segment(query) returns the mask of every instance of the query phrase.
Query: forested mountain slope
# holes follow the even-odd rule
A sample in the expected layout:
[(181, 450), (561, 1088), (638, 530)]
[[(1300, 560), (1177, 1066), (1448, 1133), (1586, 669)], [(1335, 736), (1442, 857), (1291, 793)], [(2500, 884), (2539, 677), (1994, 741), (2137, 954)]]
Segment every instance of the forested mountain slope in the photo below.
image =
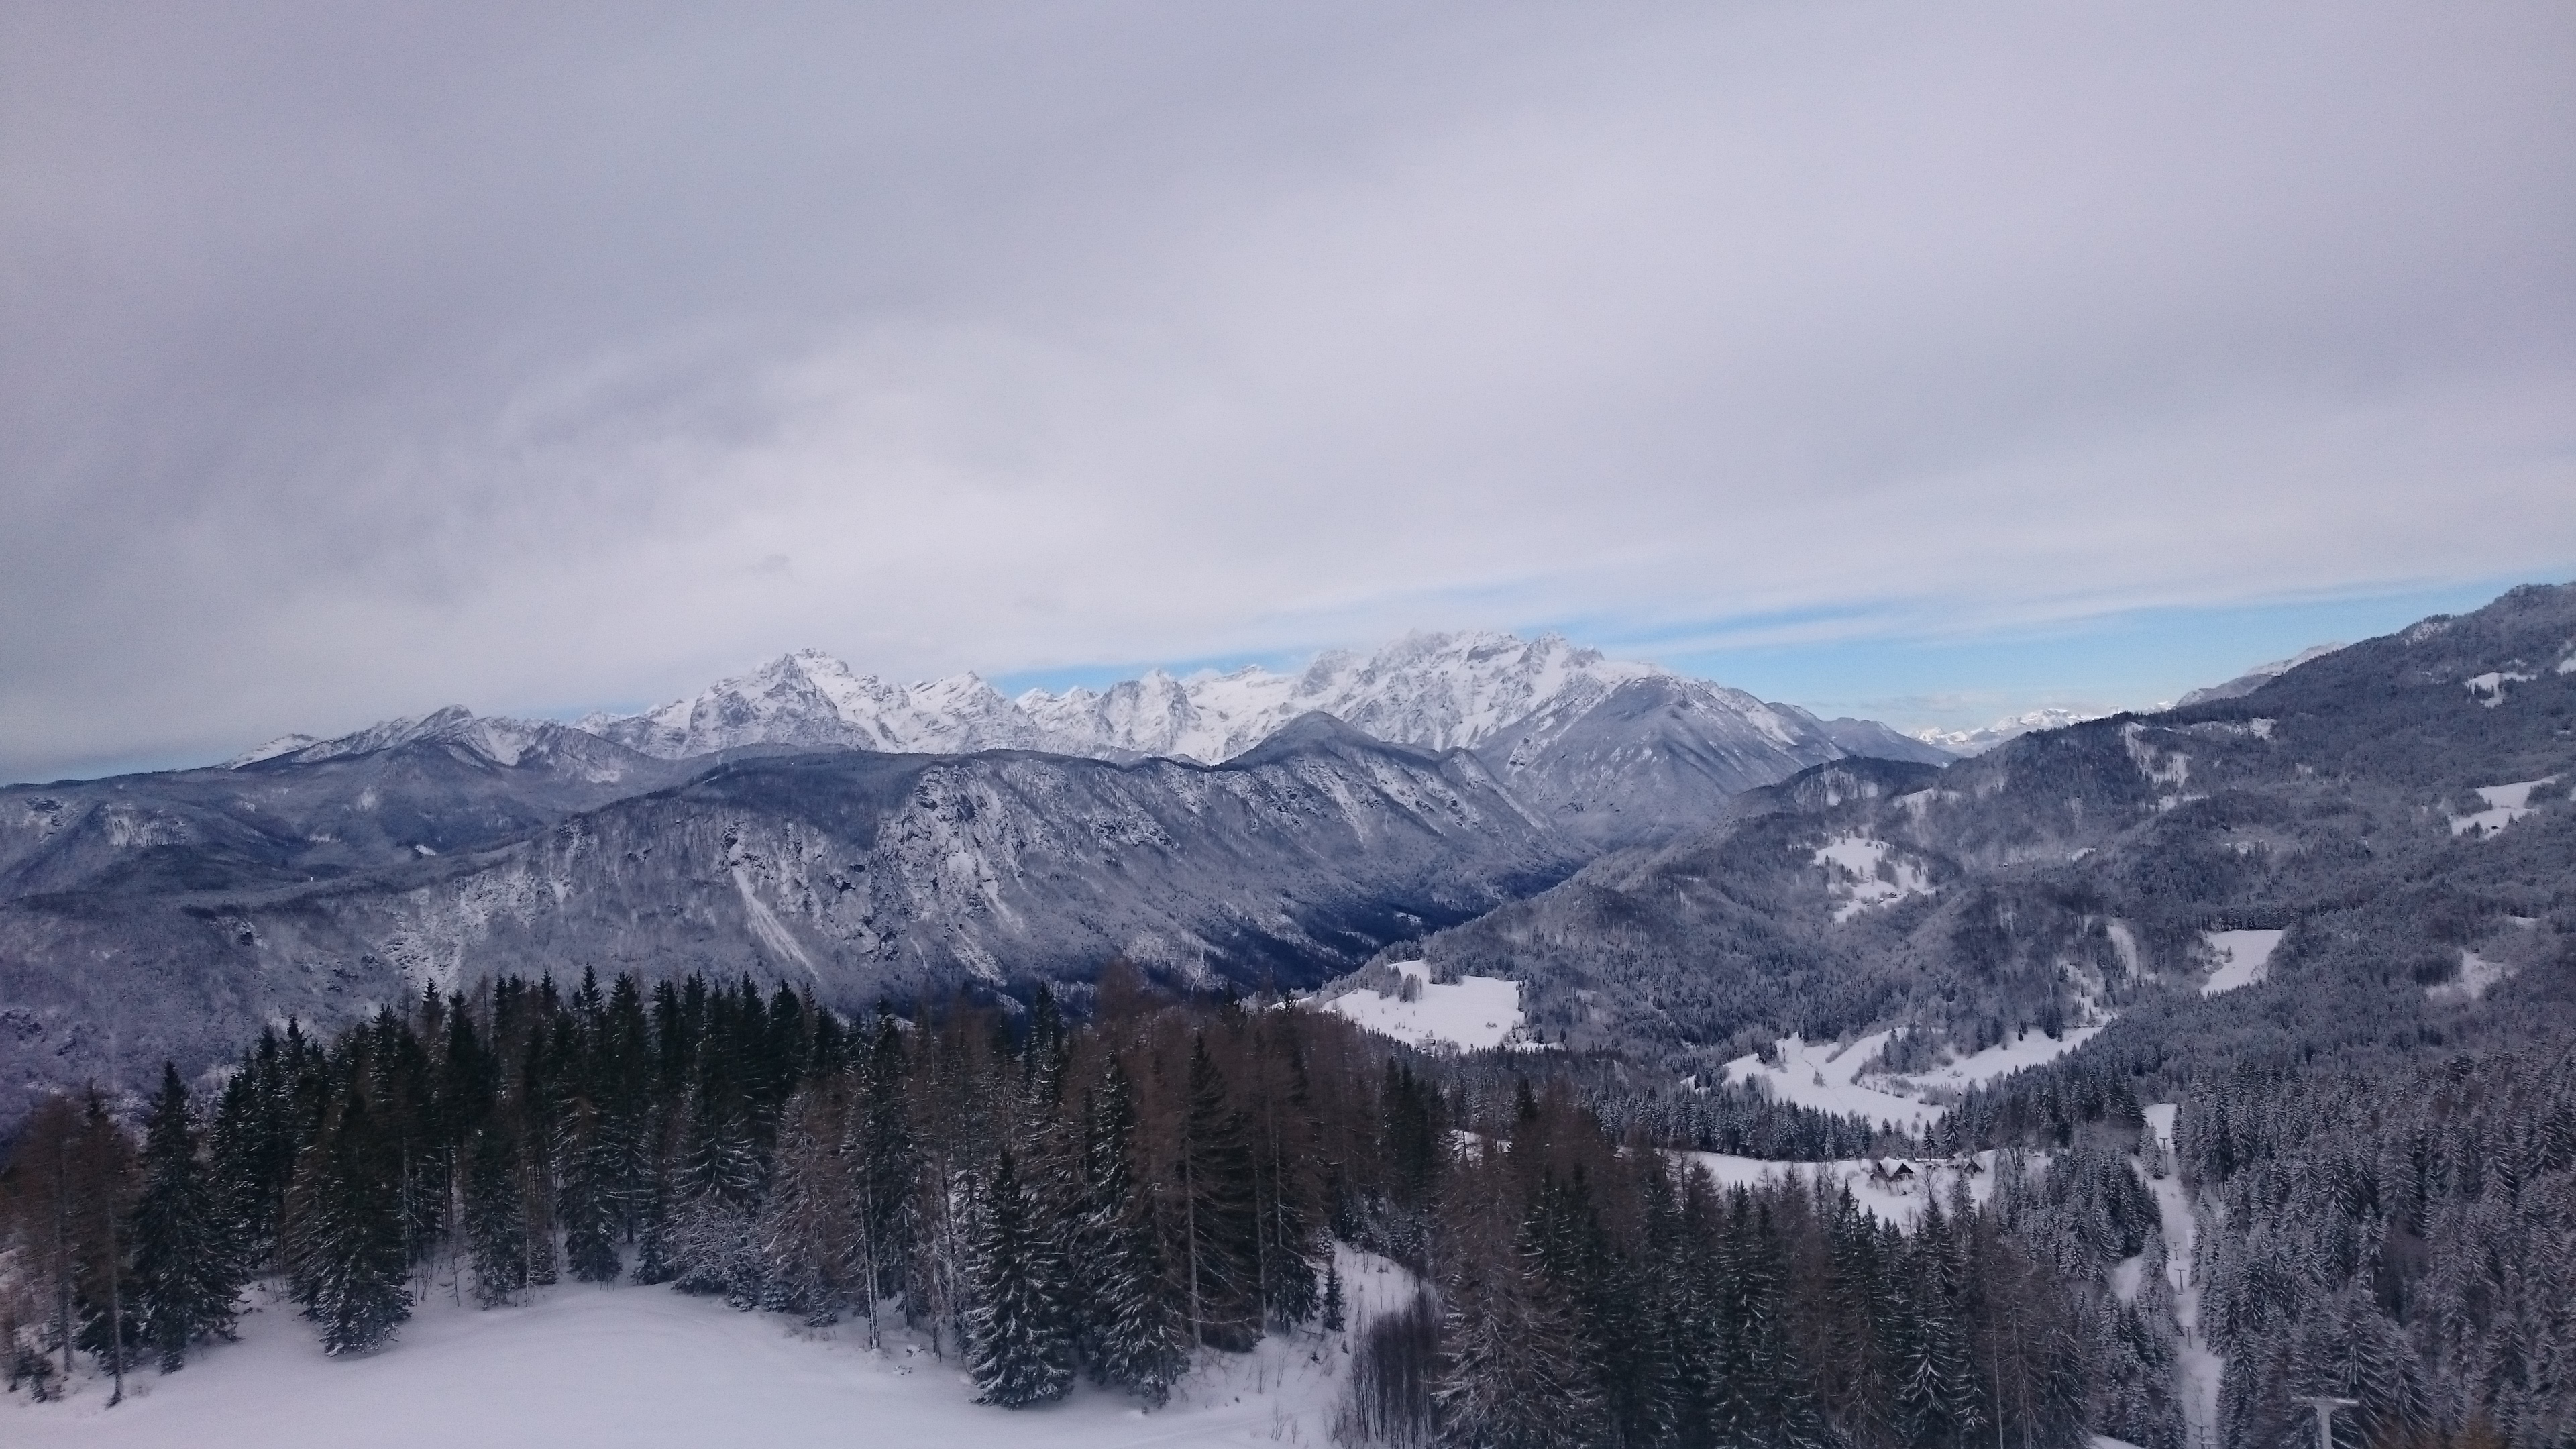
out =
[(488, 848), (424, 855), (327, 879), (209, 869), (205, 883), (118, 875), (0, 905), (0, 1077), (13, 1093), (173, 1058), (194, 1070), (288, 1013), (322, 1025), (490, 974), (636, 970), (654, 978), (699, 969), (798, 981), (826, 1002), (857, 1010), (884, 996), (943, 995), (960, 982), (1085, 981), (1119, 955), (1180, 978), (1309, 984), (1397, 939), (1468, 918), (1564, 876), (1580, 852), (1501, 789), (1474, 756), (1388, 746), (1318, 714), (1222, 767), (1158, 760), (1127, 764), (1008, 752), (952, 757), (845, 752), (737, 760), (673, 788), (625, 799)]
[[(1883, 1023), (1916, 1026), (1893, 1066), (2118, 1013), (2152, 1012), (2169, 1044), (2261, 1030), (2286, 1010), (2348, 1034), (2416, 1038), (2464, 1015), (2498, 1012), (2563, 972), (2576, 921), (2576, 588), (2531, 586), (2457, 619), (2437, 619), (2315, 659), (2247, 695), (2149, 717), (2122, 716), (2029, 736), (1936, 774), (1841, 761), (1749, 798), (1718, 828), (1665, 849), (1608, 856), (1556, 889), (1423, 943), (1435, 972), (1510, 975), (1525, 982), (1525, 1006), (1551, 1040), (1638, 1048), (1684, 1069), (1706, 1070), (1784, 1034), (1844, 1038)], [(2241, 946), (2237, 976), (2216, 974)]]

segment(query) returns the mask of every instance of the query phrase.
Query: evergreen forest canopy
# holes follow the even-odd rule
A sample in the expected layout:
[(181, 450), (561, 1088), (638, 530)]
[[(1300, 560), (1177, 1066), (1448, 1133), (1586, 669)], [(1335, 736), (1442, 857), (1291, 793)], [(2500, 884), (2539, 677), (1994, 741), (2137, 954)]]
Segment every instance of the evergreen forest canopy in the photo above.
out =
[[(2064, 1279), (2067, 1204), (2006, 1189), (1995, 1206), (1933, 1201), (1906, 1234), (1817, 1182), (1720, 1189), (1642, 1112), (1614, 1135), (1569, 1074), (1458, 1070), (1291, 1004), (1157, 999), (1114, 972), (1092, 1021), (1068, 1024), (1044, 995), (1019, 1013), (970, 1002), (850, 1023), (783, 988), (765, 998), (754, 985), (499, 982), (469, 998), (433, 996), (327, 1041), (266, 1033), (208, 1105), (166, 1070), (139, 1148), (96, 1095), (51, 1099), (21, 1132), (6, 1176), (9, 1241), (23, 1291), (9, 1300), (12, 1385), (43, 1394), (79, 1352), (117, 1371), (181, 1368), (198, 1345), (228, 1335), (244, 1281), (276, 1278), (334, 1355), (392, 1349), (418, 1295), (448, 1293), (500, 1311), (558, 1280), (655, 1283), (880, 1339), (901, 1327), (967, 1367), (988, 1404), (1053, 1399), (1082, 1375), (1159, 1405), (1196, 1352), (1243, 1350), (1268, 1333), (1346, 1331), (1337, 1242), (1404, 1263), (1437, 1291), (1359, 1333), (1345, 1435), (1388, 1442), (1668, 1444), (2078, 1444), (2087, 1425), (2154, 1414), (2152, 1320)], [(2100, 1252), (2137, 1249), (2135, 1203), (2129, 1228)]]

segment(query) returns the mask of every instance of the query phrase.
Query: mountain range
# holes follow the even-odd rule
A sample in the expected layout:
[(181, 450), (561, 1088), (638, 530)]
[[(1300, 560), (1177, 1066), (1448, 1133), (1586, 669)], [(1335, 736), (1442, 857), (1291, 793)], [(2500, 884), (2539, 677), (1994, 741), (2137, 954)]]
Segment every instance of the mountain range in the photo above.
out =
[[(1327, 655), (1299, 673), (1152, 674), (1108, 688), (1004, 697), (975, 677), (891, 686), (809, 651), (643, 714), (570, 725), (479, 717), (457, 708), (324, 741), (290, 737), (217, 768), (0, 789), (0, 1087), (16, 1095), (166, 1056), (199, 1066), (286, 1014), (325, 1023), (495, 973), (704, 970), (794, 982), (845, 1008), (981, 981), (1008, 988), (1051, 979), (1073, 995), (1111, 957), (1124, 955), (1169, 980), (1311, 985), (1433, 931), (1435, 955), (1637, 871), (1718, 871), (1766, 829), (1766, 786), (1934, 777), (1950, 755), (1866, 721), (1833, 720), (1549, 639), (1418, 634), (1368, 656)], [(1810, 959), (1782, 946), (1859, 1017), (1890, 999), (1846, 941)], [(1587, 948), (1521, 961), (1542, 1020), (1568, 1030), (1555, 971)], [(1650, 939), (1656, 900), (1597, 915), (1566, 937)], [(1970, 868), (1961, 840), (1888, 837), (1940, 881)], [(1741, 1012), (1679, 1030), (1713, 1043), (1804, 1018)], [(2032, 736), (1960, 768), (1991, 782), (2041, 742), (2110, 725)], [(2524, 670), (2487, 666), (2497, 697), (2522, 698)], [(1766, 878), (1767, 864), (1724, 886), (1739, 893)]]
[(198, 1064), (283, 1015), (324, 1023), (498, 972), (707, 971), (791, 980), (844, 1007), (944, 991), (964, 981), (1079, 983), (1120, 955), (1174, 980), (1311, 985), (1381, 949), (1546, 887), (1599, 853), (1696, 830), (1742, 790), (1857, 751), (1941, 758), (1883, 726), (1814, 715), (1549, 639), (1418, 634), (1369, 656), (1329, 655), (1295, 676), (1249, 670), (1006, 699), (974, 676), (895, 686), (803, 652), (642, 715), (560, 724), (441, 711), (328, 740), (288, 736), (216, 768), (0, 789), (0, 1081), (27, 1090), (166, 1055)]
[(1416, 633), (1370, 654), (1328, 651), (1294, 674), (1253, 667), (1177, 677), (1160, 669), (1101, 689), (1031, 690), (1011, 700), (972, 673), (907, 685), (858, 674), (830, 655), (804, 650), (637, 715), (586, 717), (579, 727), (647, 755), (673, 760), (750, 745), (952, 753), (1009, 747), (1116, 761), (1153, 757), (1216, 763), (1244, 752), (1299, 716), (1321, 711), (1387, 743), (1477, 751), (1504, 782), (1578, 838), (1604, 847), (1667, 837), (1699, 821), (1731, 794), (1829, 759), (1858, 755), (1940, 762), (1950, 755), (1874, 721), (1831, 719), (1647, 664), (1613, 661), (1551, 634), (1532, 641), (1501, 633)]
[(2169, 1074), (2332, 1042), (2353, 1050), (2399, 1050), (2576, 1022), (2576, 587), (2532, 585), (2467, 616), (2442, 617), (2284, 666), (2252, 687), (2149, 715), (2119, 715), (2026, 734), (1941, 770), (1898, 761), (1837, 760), (1737, 797), (1710, 827), (1665, 845), (1610, 853), (1552, 889), (1385, 955), (1423, 959), (1435, 981), (1471, 974), (1518, 980), (1533, 1028), (1550, 1043), (1609, 1050), (1707, 1078), (1784, 1037), (1841, 1042), (1896, 1029), (1888, 1066), (1919, 1069), (2039, 1033), (2071, 1047), (2073, 1028), (2104, 1028), (2103, 1045)]

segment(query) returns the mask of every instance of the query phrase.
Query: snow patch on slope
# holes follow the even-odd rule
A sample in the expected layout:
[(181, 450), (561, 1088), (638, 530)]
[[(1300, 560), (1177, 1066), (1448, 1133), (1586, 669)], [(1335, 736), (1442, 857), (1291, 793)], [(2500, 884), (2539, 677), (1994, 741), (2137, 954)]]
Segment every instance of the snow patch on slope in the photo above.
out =
[(2517, 671), (2499, 670), (2471, 677), (2463, 682), (2472, 700), (2486, 708), (2497, 708), (2504, 702), (2507, 683), (2531, 682), (2535, 676)]
[(2479, 1000), (2493, 986), (2511, 977), (2515, 970), (2512, 966), (2487, 960), (2473, 951), (2462, 949), (2459, 973), (2454, 980), (2426, 988), (2427, 999), (2439, 1002), (2462, 1002)]
[(2548, 776), (2536, 780), (2475, 788), (2488, 809), (2461, 816), (2448, 817), (2450, 832), (2455, 836), (2475, 833), (2480, 839), (2492, 836), (2517, 820), (2534, 812), (2529, 800), (2536, 790), (2555, 784), (2558, 777)]
[(2219, 963), (2201, 989), (2201, 995), (2209, 997), (2267, 980), (2271, 956), (2285, 932), (2275, 929), (2205, 932), (2204, 939)]
[(1759, 1054), (1749, 1054), (1725, 1064), (1721, 1080), (1756, 1086), (1773, 1099), (1839, 1114), (1857, 1114), (1872, 1122), (1891, 1122), (1917, 1129), (1937, 1121), (1945, 1109), (1924, 1102), (1861, 1085), (1856, 1080), (1861, 1068), (1878, 1056), (1895, 1033), (1881, 1030), (1844, 1047), (1832, 1042), (1807, 1043), (1797, 1035), (1780, 1039), (1775, 1048), (1777, 1064), (1766, 1064)]
[(1870, 907), (1890, 904), (1914, 895), (1926, 895), (1934, 891), (1927, 874), (1919, 863), (1892, 856), (1888, 842), (1860, 835), (1837, 836), (1812, 853), (1811, 863), (1826, 868), (1836, 894), (1845, 898), (1833, 911), (1834, 920), (1844, 922)]
[(2024, 1068), (2043, 1065), (2077, 1049), (2102, 1031), (2108, 1021), (2066, 1030), (2054, 1038), (2035, 1030), (2025, 1030), (2017, 1039), (1996, 1044), (1930, 1069), (1901, 1076), (1871, 1077), (1873, 1082), (1884, 1082), (1888, 1088), (1911, 1095), (1959, 1092), (1992, 1082)]

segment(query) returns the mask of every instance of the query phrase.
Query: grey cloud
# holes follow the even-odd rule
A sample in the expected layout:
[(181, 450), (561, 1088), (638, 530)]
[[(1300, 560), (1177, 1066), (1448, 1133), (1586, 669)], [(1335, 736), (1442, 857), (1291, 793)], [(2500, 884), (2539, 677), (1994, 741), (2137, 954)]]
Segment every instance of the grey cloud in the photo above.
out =
[(19, 7), (0, 20), (0, 502), (0, 777), (229, 748), (451, 702), (524, 710), (656, 697), (807, 642), (895, 674), (1278, 650), (1438, 624), (1604, 620), (1619, 630), (1705, 629), (1833, 605), (1845, 629), (2041, 619), (2563, 567), (2576, 559), (2576, 190), (2576, 18), (2540, 3), (2437, 13), (2410, 6), (1219, 7), (1112, 5), (913, 7)]

